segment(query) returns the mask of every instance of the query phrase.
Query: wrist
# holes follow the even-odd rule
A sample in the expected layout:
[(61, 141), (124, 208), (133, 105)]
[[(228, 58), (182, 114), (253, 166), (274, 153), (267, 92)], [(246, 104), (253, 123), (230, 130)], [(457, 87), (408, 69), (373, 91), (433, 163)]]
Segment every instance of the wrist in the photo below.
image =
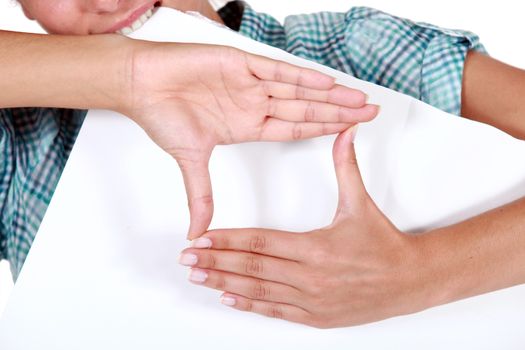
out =
[(441, 265), (437, 258), (439, 253), (434, 251), (436, 247), (432, 245), (424, 234), (408, 234), (400, 232), (401, 240), (403, 243), (399, 249), (402, 253), (398, 260), (399, 262), (397, 272), (393, 278), (392, 283), (397, 284), (396, 290), (401, 294), (400, 299), (403, 302), (399, 303), (400, 309), (394, 314), (401, 315), (415, 313), (446, 302), (448, 295), (444, 294), (441, 278), (443, 271), (440, 269)]
[(453, 296), (455, 291), (451, 277), (453, 276), (450, 252), (444, 247), (444, 243), (440, 236), (442, 229), (431, 231), (413, 236), (415, 262), (413, 272), (413, 278), (416, 289), (421, 290), (421, 310), (448, 303), (454, 300)]
[[(81, 71), (80, 80), (84, 88), (80, 94), (83, 100), (75, 102), (83, 109), (106, 109), (116, 111), (121, 113), (125, 111), (128, 104), (131, 90), (131, 85), (133, 74), (133, 52), (136, 45), (135, 41), (124, 36), (111, 34), (109, 35), (98, 36), (93, 44), (93, 50), (85, 50), (85, 59), (84, 66), (89, 68)], [(89, 37), (84, 38), (89, 40)]]

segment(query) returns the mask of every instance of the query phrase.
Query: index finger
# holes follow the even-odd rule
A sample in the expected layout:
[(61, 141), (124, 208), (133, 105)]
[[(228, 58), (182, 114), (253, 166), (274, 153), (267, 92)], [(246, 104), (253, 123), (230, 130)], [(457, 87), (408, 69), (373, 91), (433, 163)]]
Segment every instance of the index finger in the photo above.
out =
[(275, 230), (250, 228), (248, 229), (226, 229), (212, 230), (207, 232), (197, 239), (192, 242), (192, 246), (196, 248), (212, 248), (218, 250), (229, 250), (242, 251), (296, 261), (303, 261), (308, 252), (308, 245), (305, 233), (297, 233)]
[(246, 62), (251, 73), (261, 80), (272, 81), (297, 85), (302, 87), (323, 90), (328, 90), (335, 86), (335, 78), (315, 70), (297, 66), (281, 61), (274, 60), (266, 57), (250, 54), (246, 54)]

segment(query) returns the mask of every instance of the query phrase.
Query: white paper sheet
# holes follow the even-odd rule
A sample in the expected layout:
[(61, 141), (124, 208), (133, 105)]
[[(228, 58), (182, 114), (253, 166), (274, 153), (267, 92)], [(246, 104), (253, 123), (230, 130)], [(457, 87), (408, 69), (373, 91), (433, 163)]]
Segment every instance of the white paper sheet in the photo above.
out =
[[(174, 349), (184, 347), (199, 349), (390, 349), (494, 348), (517, 349), (525, 340), (521, 329), (525, 318), (525, 286), (516, 287), (433, 309), (418, 314), (353, 328), (323, 331), (228, 309), (218, 303), (218, 292), (191, 285), (186, 279), (186, 269), (177, 264), (178, 252), (186, 246), (184, 238), (189, 220), (183, 183), (176, 163), (153, 144), (142, 130), (125, 118), (106, 111), (90, 111), (0, 325), (0, 349)], [(175, 11), (162, 9), (138, 32), (137, 37), (163, 41), (199, 42), (229, 45), (324, 71), (336, 76), (340, 82), (363, 90), (371, 96), (371, 102), (382, 104), (382, 112), (376, 120), (361, 127), (356, 142), (359, 162), (367, 188), (378, 204), (400, 229), (416, 231), (455, 222), (525, 195), (525, 144), (493, 128), (446, 114), (413, 99), (300, 59)], [(331, 153), (334, 136), (296, 143), (259, 143), (218, 147), (210, 163), (216, 206), (212, 227), (269, 227), (300, 231), (317, 228), (329, 223), (333, 217), (337, 196)]]

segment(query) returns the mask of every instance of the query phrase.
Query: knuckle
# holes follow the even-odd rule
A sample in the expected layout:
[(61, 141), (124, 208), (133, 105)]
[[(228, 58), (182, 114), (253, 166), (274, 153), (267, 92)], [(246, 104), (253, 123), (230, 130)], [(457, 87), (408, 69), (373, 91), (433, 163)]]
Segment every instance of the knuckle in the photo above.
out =
[(189, 208), (193, 208), (196, 204), (204, 205), (204, 206), (208, 207), (213, 205), (213, 196), (211, 195), (204, 195), (202, 196), (194, 197), (189, 199), (188, 204)]
[(342, 106), (338, 106), (337, 109), (337, 120), (341, 122), (343, 122), (345, 118), (344, 117), (344, 110)]
[(323, 278), (316, 276), (311, 278), (310, 277), (310, 282), (307, 289), (309, 293), (313, 298), (315, 300), (313, 300), (315, 304), (322, 304), (324, 301), (325, 286)]
[(250, 276), (260, 276), (263, 272), (263, 262), (253, 256), (248, 256), (245, 261), (244, 266), (245, 273)]
[(304, 68), (300, 68), (298, 72), (296, 83), (298, 85), (304, 85), (304, 80), (306, 72), (306, 70)]
[(245, 311), (252, 312), (254, 309), (254, 304), (252, 300), (247, 299), (245, 302), (244, 309)]
[(251, 297), (254, 299), (263, 300), (269, 297), (270, 295), (270, 289), (268, 285), (262, 281), (256, 281), (256, 282), (253, 287)]
[(229, 248), (231, 244), (229, 238), (225, 235), (209, 235), (211, 236), (207, 237), (211, 239), (213, 243), (213, 247), (217, 249), (224, 249)]
[(293, 140), (298, 140), (302, 139), (303, 131), (301, 126), (299, 125), (301, 124), (296, 123), (293, 128), (292, 136)]
[(227, 282), (225, 277), (223, 276), (218, 275), (214, 281), (213, 286), (215, 289), (225, 291), (227, 288)]
[(206, 265), (205, 267), (209, 268), (210, 269), (215, 269), (216, 265), (217, 267), (217, 262), (215, 256), (212, 254), (207, 254), (205, 261)]
[(255, 253), (264, 253), (268, 248), (268, 242), (267, 238), (263, 235), (259, 234), (256, 234), (250, 238), (249, 243), (249, 251)]
[(315, 120), (316, 116), (315, 115), (315, 109), (313, 103), (310, 101), (309, 101), (305, 111), (305, 121), (310, 122), (316, 121)]
[(352, 165), (353, 166), (358, 166), (358, 164), (355, 154), (352, 155), (352, 156), (348, 158), (348, 163)]
[(274, 76), (274, 80), (280, 82), (278, 81), (282, 81), (282, 64), (281, 62), (277, 62), (275, 66)]
[(269, 317), (279, 319), (284, 319), (284, 315), (283, 310), (281, 306), (276, 304), (272, 304), (270, 305), (269, 305), (266, 311), (266, 315)]
[(295, 95), (296, 99), (300, 100), (304, 100), (306, 96), (306, 89), (304, 87), (298, 86), (297, 86), (295, 90)]

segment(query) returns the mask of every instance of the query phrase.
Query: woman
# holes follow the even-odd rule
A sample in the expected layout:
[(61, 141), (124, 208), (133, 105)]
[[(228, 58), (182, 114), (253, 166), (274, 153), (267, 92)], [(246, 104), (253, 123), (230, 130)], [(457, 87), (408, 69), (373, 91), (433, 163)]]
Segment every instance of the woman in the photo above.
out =
[[(226, 47), (155, 43), (133, 40), (117, 34), (95, 35), (35, 35), (1, 31), (0, 36), (0, 91), (0, 142), (2, 155), (0, 173), (0, 199), (1, 207), (0, 236), (1, 258), (9, 259), (15, 276), (19, 272), (48, 204), (82, 121), (86, 108), (101, 108), (115, 110), (127, 116), (140, 125), (155, 142), (179, 162), (186, 184), (191, 217), (190, 234), (201, 233), (208, 227), (213, 211), (211, 188), (207, 166), (214, 145), (256, 141), (282, 141), (308, 138), (342, 131), (357, 122), (369, 120), (377, 114), (377, 106), (366, 105), (364, 93), (336, 85), (331, 77)], [(81, 2), (87, 12), (106, 21), (99, 31), (82, 33), (89, 34), (105, 33), (117, 24), (122, 27), (134, 18), (135, 2), (127, 2), (116, 11), (108, 11), (106, 1)], [(26, 1), (23, 5), (48, 6), (48, 1)]]

